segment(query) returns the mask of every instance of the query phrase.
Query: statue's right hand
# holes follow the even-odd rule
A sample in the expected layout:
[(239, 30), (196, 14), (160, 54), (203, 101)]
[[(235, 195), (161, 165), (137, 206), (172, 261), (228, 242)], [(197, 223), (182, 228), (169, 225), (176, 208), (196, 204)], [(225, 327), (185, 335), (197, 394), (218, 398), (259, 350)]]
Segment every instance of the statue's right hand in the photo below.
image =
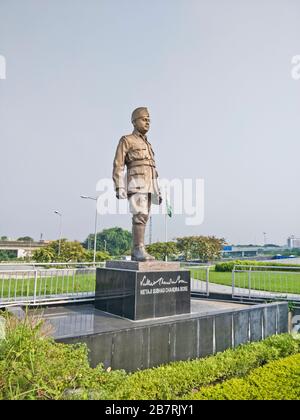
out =
[(120, 188), (118, 189), (117, 189), (116, 193), (116, 197), (119, 199), (127, 199), (127, 193), (125, 189), (124, 188)]

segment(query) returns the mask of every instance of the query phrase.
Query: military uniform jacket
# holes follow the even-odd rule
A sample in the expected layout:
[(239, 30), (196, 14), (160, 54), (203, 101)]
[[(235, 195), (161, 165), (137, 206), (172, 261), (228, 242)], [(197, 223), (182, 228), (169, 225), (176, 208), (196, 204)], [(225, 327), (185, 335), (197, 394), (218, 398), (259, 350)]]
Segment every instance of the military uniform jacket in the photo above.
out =
[[(158, 184), (157, 182), (158, 174), (156, 170), (155, 157), (151, 144), (148, 142), (147, 138), (137, 131), (135, 129), (134, 132), (130, 135), (123, 136), (118, 145), (114, 161), (113, 170), (113, 178), (115, 189), (124, 188), (129, 195), (137, 193), (150, 193), (156, 196), (160, 195)], [(127, 168), (127, 173), (125, 176), (125, 165)]]

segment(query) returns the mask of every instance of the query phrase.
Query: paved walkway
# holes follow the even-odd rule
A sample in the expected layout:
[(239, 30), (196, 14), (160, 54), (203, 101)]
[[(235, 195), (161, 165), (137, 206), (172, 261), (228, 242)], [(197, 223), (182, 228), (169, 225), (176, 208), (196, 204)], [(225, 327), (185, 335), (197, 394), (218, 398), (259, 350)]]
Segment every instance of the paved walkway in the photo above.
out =
[(49, 322), (52, 326), (51, 333), (56, 339), (60, 339), (70, 337), (74, 337), (125, 330), (164, 323), (168, 323), (183, 320), (196, 319), (200, 316), (204, 316), (231, 311), (237, 311), (247, 309), (249, 305), (226, 302), (209, 301), (205, 299), (192, 299), (191, 304), (191, 313), (161, 318), (147, 319), (149, 320), (134, 321), (95, 309), (94, 304), (84, 305), (70, 305), (55, 307), (50, 307), (39, 311), (35, 310), (32, 312), (34, 316), (41, 317)]
[[(260, 290), (251, 290), (250, 298), (260, 298), (281, 299), (300, 300), (300, 295), (288, 293), (273, 292), (269, 292)], [(209, 292), (212, 293), (222, 294), (229, 295), (233, 296), (232, 287), (233, 286), (229, 286), (212, 283), (209, 283)], [(249, 289), (237, 288), (236, 287), (234, 295), (236, 297), (249, 297)], [(205, 290), (206, 284), (204, 281), (196, 280), (202, 283), (202, 289)], [(197, 292), (200, 290), (191, 290)]]

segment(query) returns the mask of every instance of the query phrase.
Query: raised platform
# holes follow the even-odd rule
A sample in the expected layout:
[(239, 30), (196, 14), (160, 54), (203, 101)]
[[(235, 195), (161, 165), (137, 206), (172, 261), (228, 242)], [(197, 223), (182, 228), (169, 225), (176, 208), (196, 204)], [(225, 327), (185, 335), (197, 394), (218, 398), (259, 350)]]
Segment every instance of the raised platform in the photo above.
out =
[[(280, 303), (252, 306), (237, 304), (193, 299), (191, 313), (187, 315), (179, 315), (165, 318), (139, 321), (132, 321), (96, 310), (92, 305), (70, 305), (63, 307), (54, 307), (46, 309), (42, 312), (43, 317), (53, 325), (53, 335), (57, 341), (71, 344), (80, 342), (86, 343), (90, 351), (89, 356), (92, 367), (102, 362), (106, 368), (121, 369), (133, 371), (157, 366), (175, 361), (199, 358), (214, 354), (250, 341), (258, 341), (272, 335), (288, 332), (288, 303)], [(36, 309), (33, 314), (38, 315)]]
[[(138, 320), (162, 317), (190, 313), (191, 288), (190, 271), (181, 270), (177, 271), (170, 270), (164, 271), (149, 270), (154, 263), (134, 263), (148, 270), (130, 270), (110, 268), (97, 268), (96, 285), (95, 307), (100, 310), (133, 320)], [(169, 267), (169, 262), (165, 267)]]
[(106, 268), (115, 269), (147, 272), (152, 271), (180, 271), (180, 262), (168, 262), (158, 261), (154, 261), (143, 262), (129, 261), (106, 261)]

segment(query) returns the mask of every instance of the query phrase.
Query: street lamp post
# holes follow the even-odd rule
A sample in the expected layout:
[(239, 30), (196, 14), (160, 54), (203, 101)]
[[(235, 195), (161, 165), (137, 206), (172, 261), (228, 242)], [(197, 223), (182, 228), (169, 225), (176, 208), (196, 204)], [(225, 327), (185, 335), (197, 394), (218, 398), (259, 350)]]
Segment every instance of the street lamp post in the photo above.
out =
[(59, 232), (59, 243), (58, 256), (60, 256), (61, 252), (61, 247), (62, 231), (62, 213), (58, 212), (59, 211), (54, 211), (55, 215), (56, 214), (60, 217)]
[(94, 239), (94, 255), (93, 260), (94, 264), (96, 263), (96, 259), (97, 245), (97, 231), (98, 219), (97, 198), (87, 196), (83, 196), (82, 194), (81, 198), (83, 199), (87, 199), (91, 200), (96, 201), (96, 205), (95, 222)]

